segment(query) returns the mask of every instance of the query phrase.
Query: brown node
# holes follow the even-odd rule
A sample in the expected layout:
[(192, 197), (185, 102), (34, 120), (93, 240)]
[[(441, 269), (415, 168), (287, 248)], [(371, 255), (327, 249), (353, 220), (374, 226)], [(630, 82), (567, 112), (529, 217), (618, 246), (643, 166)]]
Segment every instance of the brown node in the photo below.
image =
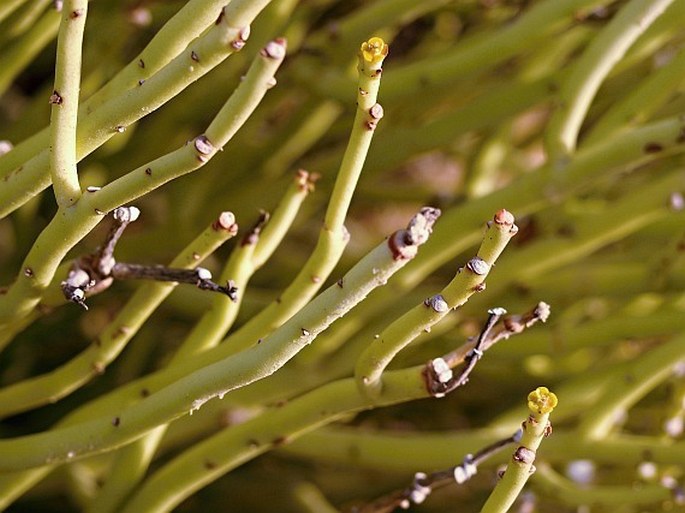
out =
[(646, 144), (645, 143), (644, 149), (643, 147), (644, 152), (649, 154), (656, 153), (663, 151), (663, 145), (657, 142), (650, 142)]
[(59, 92), (55, 90), (52, 93), (49, 98), (49, 103), (53, 105), (60, 105), (63, 103), (63, 99)]
[(120, 417), (117, 416), (112, 419), (112, 424), (115, 428), (116, 427), (120, 426), (121, 422), (121, 421)]
[(145, 174), (149, 176), (153, 175), (152, 174), (152, 169), (149, 167), (148, 166), (145, 170)]

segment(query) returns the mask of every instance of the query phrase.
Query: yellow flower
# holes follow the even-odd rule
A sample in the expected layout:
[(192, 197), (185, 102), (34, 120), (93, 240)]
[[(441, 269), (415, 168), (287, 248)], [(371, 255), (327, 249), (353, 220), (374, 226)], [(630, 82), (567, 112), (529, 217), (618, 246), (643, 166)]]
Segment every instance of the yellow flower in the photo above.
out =
[(538, 387), (537, 389), (531, 392), (528, 396), (528, 407), (533, 413), (544, 414), (550, 413), (555, 408), (558, 403), (557, 396), (546, 387)]
[(388, 46), (381, 37), (373, 37), (361, 44), (361, 52), (364, 60), (372, 64), (380, 62), (388, 55)]

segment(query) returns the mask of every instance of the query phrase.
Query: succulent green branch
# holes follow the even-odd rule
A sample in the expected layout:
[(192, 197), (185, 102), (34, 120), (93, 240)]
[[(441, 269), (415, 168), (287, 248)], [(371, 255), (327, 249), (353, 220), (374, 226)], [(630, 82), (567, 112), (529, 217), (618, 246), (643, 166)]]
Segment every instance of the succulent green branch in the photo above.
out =
[(618, 131), (627, 129), (633, 125), (646, 121), (676, 90), (682, 90), (685, 79), (685, 50), (681, 49), (668, 63), (655, 70), (637, 87), (624, 97), (617, 100), (599, 119), (582, 142), (582, 146), (594, 144)]
[(610, 71), (640, 35), (672, 4), (674, 0), (633, 0), (624, 7), (619, 12), (593, 41), (576, 64), (570, 77), (565, 81), (558, 100), (558, 106), (549, 123), (546, 136), (546, 149), (548, 157), (555, 168), (563, 163), (561, 159), (566, 159), (569, 154), (575, 151), (579, 132), (584, 119), (597, 91)]
[(66, 0), (63, 7), (61, 24), (58, 37), (54, 89), (50, 98), (51, 108), (49, 161), (54, 193), (58, 206), (63, 209), (74, 205), (80, 198), (82, 193), (79, 183), (76, 156), (76, 136), (81, 74), (81, 55), (88, 4), (88, 0)]
[[(143, 401), (101, 418), (35, 435), (0, 441), (0, 450), (4, 455), (0, 467), (1, 471), (19, 470), (67, 461), (112, 449), (135, 439), (157, 426), (199, 409), (205, 402), (272, 374), (314, 339), (335, 320), (346, 313), (367, 296), (371, 290), (386, 283), (389, 278), (415, 256), (419, 245), (425, 241), (432, 225), (428, 223), (413, 221), (423, 226), (427, 233), (417, 234), (414, 240), (408, 239), (405, 230), (399, 230), (391, 238), (374, 249), (347, 273), (338, 284), (332, 285), (264, 341), (239, 354), (214, 363), (179, 379), (160, 391), (152, 394)], [(415, 217), (436, 220), (434, 209), (426, 208)]]
[(191, 494), (237, 466), (265, 452), (289, 443), (303, 435), (332, 422), (347, 414), (379, 406), (385, 406), (432, 396), (425, 374), (426, 365), (394, 371), (389, 371), (385, 374), (384, 387), (378, 398), (371, 398), (359, 388), (354, 377), (330, 382), (242, 424), (234, 426), (200, 442), (164, 466), (145, 483), (125, 506), (124, 513), (131, 513), (135, 511), (160, 511), (170, 509)]
[(518, 229), (514, 223), (514, 216), (505, 210), (500, 210), (489, 223), (477, 255), (458, 271), (454, 279), (439, 293), (427, 299), (422, 305), (418, 305), (391, 324), (375, 339), (359, 358), (355, 370), (355, 376), (361, 390), (373, 397), (378, 397), (382, 389), (382, 374), (393, 359), (399, 352), (424, 331), (428, 330), (450, 312), (464, 304), (473, 293), (484, 289), (484, 283), (495, 262), (513, 236), (517, 233)]
[[(584, 412), (578, 436), (583, 438), (594, 439), (606, 438), (616, 426), (622, 416), (650, 391), (673, 375), (678, 366), (683, 364), (685, 360), (685, 341), (682, 336), (678, 336), (648, 352), (636, 360), (623, 372), (617, 374), (605, 388), (605, 392), (601, 395), (592, 408), (587, 408)], [(626, 376), (631, 378), (626, 384)]]
[[(157, 282), (140, 287), (117, 316), (89, 347), (77, 356), (53, 371), (0, 389), (0, 418), (21, 412), (45, 404), (55, 402), (104, 372), (108, 364), (114, 360), (153, 312), (174, 289), (175, 283), (161, 283)], [(171, 262), (170, 266), (190, 269), (195, 267), (227, 240), (236, 234), (237, 228), (233, 216), (230, 212), (224, 212)]]
[(0, 55), (0, 94), (4, 93), (19, 73), (53, 40), (59, 29), (60, 21), (60, 15), (51, 8), (31, 25), (29, 30), (18, 39), (12, 42), (10, 47)]
[(529, 477), (534, 471), (533, 463), (536, 457), (537, 450), (543, 439), (551, 433), (550, 414), (557, 404), (557, 397), (545, 387), (539, 387), (528, 395), (528, 406), (530, 414), (523, 425), (523, 433), (518, 447), (514, 453), (503, 475), (483, 507), (480, 513), (506, 513), (513, 504)]
[(357, 94), (357, 108), (354, 122), (350, 136), (340, 167), (326, 212), (324, 222), (315, 248), (299, 274), (277, 300), (266, 308), (234, 334), (235, 342), (230, 343), (235, 351), (243, 349), (279, 326), (305, 305), (321, 286), (338, 262), (349, 239), (349, 235), (344, 225), (344, 221), (376, 127), (383, 114), (382, 107), (376, 102), (380, 81), (383, 61), (388, 52), (388, 47), (381, 38), (372, 38), (362, 44), (359, 56), (359, 78)]
[(0, 325), (15, 316), (22, 317), (30, 312), (40, 300), (42, 294), (49, 285), (60, 262), (67, 252), (97, 224), (106, 212), (136, 199), (173, 179), (200, 168), (225, 145), (254, 110), (274, 82), (273, 76), (285, 56), (285, 41), (277, 40), (266, 45), (255, 60), (242, 83), (231, 96), (210, 124), (205, 134), (198, 136), (189, 144), (136, 169), (100, 189), (95, 189), (82, 198), (76, 207), (60, 210), (42, 233), (22, 264), (22, 271), (15, 282), (4, 295), (0, 296)]
[[(140, 82), (137, 87), (130, 89), (108, 101), (82, 120), (78, 127), (77, 140), (77, 160), (81, 159), (143, 116), (155, 110), (215, 67), (236, 51), (241, 50), (249, 36), (249, 24), (238, 26), (233, 25), (234, 20), (225, 15), (219, 17), (219, 23), (212, 25), (210, 29), (190, 44), (188, 48), (147, 80)], [(47, 150), (43, 150), (21, 166), (5, 176), (5, 185), (0, 191), (0, 218), (5, 216), (37, 194), (49, 185)]]

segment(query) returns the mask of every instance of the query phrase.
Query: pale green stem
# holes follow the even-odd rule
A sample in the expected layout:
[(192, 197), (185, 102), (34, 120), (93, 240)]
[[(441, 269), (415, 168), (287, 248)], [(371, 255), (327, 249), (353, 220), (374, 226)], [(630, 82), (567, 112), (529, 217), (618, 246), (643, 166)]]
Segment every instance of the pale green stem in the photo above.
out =
[[(0, 56), (0, 94), (4, 93), (16, 77), (54, 38), (59, 30), (60, 16), (56, 11), (50, 9), (34, 23), (26, 33), (17, 40), (12, 43), (10, 47), (4, 50)], [(10, 155), (12, 151), (6, 154)]]
[(270, 154), (261, 166), (264, 177), (271, 179), (281, 175), (283, 171), (289, 167), (318, 141), (326, 132), (342, 112), (342, 108), (337, 102), (329, 101), (318, 101), (314, 108), (305, 108), (308, 115), (301, 123), (288, 133), (283, 143)]
[[(319, 295), (263, 342), (237, 355), (213, 363), (181, 378), (143, 400), (120, 411), (111, 411), (104, 417), (34, 435), (0, 441), (0, 451), (3, 455), (0, 471), (20, 470), (63, 462), (116, 448), (138, 438), (151, 429), (199, 409), (204, 402), (250, 384), (274, 373), (303, 348), (309, 344), (334, 321), (348, 312), (375, 288), (386, 283), (390, 277), (410, 260), (428, 235), (431, 225), (426, 223), (426, 228), (418, 232), (414, 242), (407, 241), (407, 231), (399, 230), (391, 238), (392, 243), (384, 242), (368, 254), (343, 277), (344, 287), (335, 284)], [(423, 211), (410, 223), (410, 228), (427, 218)]]
[(529, 402), (530, 414), (523, 424), (523, 431), (521, 439), (504, 473), (481, 510), (481, 513), (506, 513), (513, 504), (530, 476), (534, 471), (533, 463), (535, 460), (537, 451), (544, 437), (548, 435), (549, 423), (549, 414), (556, 404), (556, 400), (550, 409), (536, 410), (530, 407), (530, 395)]
[[(205, 33), (190, 44), (187, 50), (179, 55), (147, 80), (108, 101), (83, 119), (78, 128), (77, 139), (77, 159), (82, 159), (122, 130), (145, 115), (155, 110), (219, 64), (235, 51), (241, 48), (249, 34), (245, 25), (233, 26), (234, 20), (225, 15)], [(4, 217), (44, 189), (49, 185), (47, 149), (34, 156), (22, 166), (5, 175), (6, 181), (0, 192), (0, 217)]]
[[(221, 9), (229, 0), (191, 0), (157, 32), (145, 49), (113, 78), (98, 91), (83, 102), (79, 109), (79, 116), (83, 119), (91, 112), (112, 98), (137, 85), (139, 80), (148, 78), (155, 73), (175, 57), (211, 23), (215, 21)], [(11, 153), (0, 156), (0, 177), (5, 175), (44, 149), (48, 144), (48, 130), (44, 129), (16, 145)]]
[(468, 301), (469, 297), (480, 290), (497, 259), (518, 229), (514, 223), (514, 217), (502, 209), (489, 223), (477, 255), (458, 271), (454, 279), (439, 293), (429, 298), (394, 321), (374, 339), (358, 359), (355, 369), (355, 378), (361, 391), (373, 398), (379, 396), (383, 388), (382, 374), (398, 353), (425, 331), (429, 330), (451, 311), (458, 308)]
[(170, 362), (170, 366), (183, 362), (188, 358), (216, 346), (237, 317), (249, 279), (254, 271), (252, 261), (255, 245), (243, 242), (234, 248), (219, 278), (219, 283), (225, 283), (231, 279), (238, 290), (238, 298), (235, 302), (225, 295), (217, 295), (212, 298), (211, 305), (208, 311), (204, 313), (188, 335)]
[[(415, 471), (419, 469), (434, 469), (452, 466), (465, 454), (473, 452), (473, 448), (489, 444), (511, 434), (511, 426), (503, 428), (402, 433), (385, 430), (359, 429), (355, 427), (327, 427), (319, 429), (285, 446), (282, 450), (301, 458), (317, 462), (399, 472)], [(685, 441), (665, 441), (662, 437), (617, 435), (596, 441), (579, 439), (574, 429), (557, 427), (545, 442), (545, 461), (562, 464), (576, 459), (592, 459), (598, 464), (633, 467), (645, 461), (645, 454), (650, 454), (653, 460), (665, 465), (681, 465), (685, 455)], [(523, 410), (519, 409), (516, 427), (520, 426)]]
[(427, 87), (437, 85), (445, 87), (466, 76), (496, 65), (517, 54), (540, 44), (565, 25), (573, 22), (574, 15), (584, 8), (608, 3), (600, 0), (548, 0), (536, 4), (513, 23), (494, 34), (479, 38), (464, 45), (459, 49), (451, 49), (440, 55), (424, 59), (397, 69), (389, 76), (384, 85), (384, 96), (387, 101), (394, 104), (399, 99), (423, 94)]
[(634, 483), (629, 484), (610, 486), (580, 486), (559, 474), (547, 463), (543, 462), (537, 465), (537, 470), (532, 480), (534, 487), (541, 490), (544, 494), (555, 498), (556, 503), (561, 503), (569, 506), (600, 505), (604, 508), (615, 508), (620, 506), (635, 507), (639, 505), (660, 504), (672, 498), (672, 491), (660, 484), (642, 484), (638, 487)]
[(564, 83), (557, 100), (558, 106), (549, 123), (546, 135), (546, 148), (548, 159), (555, 167), (563, 164), (568, 155), (575, 151), (579, 132), (591, 104), (599, 88), (616, 63), (622, 58), (633, 43), (674, 0), (633, 0), (622, 8), (618, 13), (590, 44), (581, 57), (574, 65), (571, 75)]
[[(106, 367), (119, 355), (126, 345), (155, 310), (174, 289), (176, 283), (157, 282), (140, 287), (117, 316), (93, 342), (87, 349), (55, 370), (0, 389), (0, 419), (42, 405), (54, 402), (69, 394), (105, 371)], [(236, 233), (237, 227), (232, 223), (233, 215), (225, 213), (193, 241), (171, 262), (170, 266), (189, 269), (194, 268), (222, 244)]]
[[(620, 169), (634, 168), (671, 152), (684, 152), (685, 148), (681, 138), (682, 122), (676, 118), (668, 118), (619, 135), (614, 138), (583, 149), (573, 156), (563, 176), (553, 180), (550, 166), (543, 166), (536, 171), (523, 176), (505, 188), (447, 211), (436, 227), (435, 232), (427, 246), (431, 250), (422, 252), (406, 270), (399, 275), (396, 284), (403, 290), (413, 287), (434, 270), (452, 259), (459, 253), (478, 240), (478, 230), (481, 220), (501, 205), (505, 205), (519, 217), (539, 211), (551, 202), (569, 196), (583, 187), (589, 185), (601, 175), (605, 179)], [(645, 149), (653, 144), (657, 144), (664, 150), (660, 152), (651, 152)], [(373, 297), (371, 301), (387, 301), (387, 298)], [(387, 293), (397, 294), (397, 288)], [(459, 233), (461, 237), (454, 237), (454, 233)]]
[(300, 482), (294, 485), (293, 492), (294, 499), (303, 509), (305, 513), (339, 513), (339, 510), (332, 505), (318, 487), (312, 483), (308, 482)]
[(83, 37), (87, 14), (88, 0), (66, 0), (63, 5), (61, 25), (58, 37), (55, 70), (54, 90), (50, 99), (51, 107), (49, 156), (51, 177), (56, 201), (60, 208), (67, 208), (75, 204), (80, 198), (82, 193), (79, 182), (76, 155), (76, 142), (77, 120), (80, 90)]
[(27, 2), (29, 0), (6, 0), (0, 7), (0, 22), (4, 20), (20, 7), (22, 4)]
[(98, 494), (90, 500), (88, 506), (84, 509), (84, 513), (115, 513), (120, 510), (121, 504), (125, 502), (132, 491), (144, 477), (155, 454), (159, 443), (166, 431), (166, 426), (160, 426), (149, 432), (143, 437), (128, 445), (117, 453), (113, 466), (109, 469), (108, 478), (99, 490)]
[(11, 24), (6, 32), (2, 37), (10, 39), (18, 38), (25, 34), (34, 26), (41, 15), (45, 15), (47, 11), (57, 12), (51, 4), (53, 0), (33, 0), (19, 12), (10, 20)]
[(619, 130), (624, 130), (635, 124), (646, 121), (662, 104), (668, 100), (675, 90), (682, 89), (685, 76), (685, 50), (682, 50), (668, 63), (647, 76), (636, 88), (623, 97), (618, 99), (600, 118), (596, 124), (592, 127), (590, 132), (582, 141), (582, 146), (594, 144), (609, 137)]
[(605, 392), (597, 401), (594, 406), (585, 409), (582, 413), (582, 421), (577, 431), (579, 438), (600, 440), (606, 438), (629, 409), (658, 385), (672, 376), (677, 366), (682, 365), (685, 358), (685, 338), (681, 335), (644, 354), (613, 379), (605, 388)]
[(380, 398), (373, 401), (360, 391), (352, 377), (323, 385), (277, 409), (273, 409), (256, 418), (230, 428), (202, 441), (178, 456), (151, 476), (126, 505), (121, 513), (168, 511), (193, 493), (245, 462), (259, 455), (292, 441), (305, 434), (334, 421), (349, 413), (379, 406), (395, 404), (429, 396), (422, 376), (423, 366), (387, 373), (384, 390)]
[(468, 173), (464, 187), (466, 195), (470, 198), (475, 198), (487, 195), (497, 189), (501, 170), (507, 156), (511, 150), (511, 144), (510, 140), (512, 135), (511, 123), (505, 123), (495, 129), (493, 134), (483, 142), (476, 155)]
[(349, 234), (343, 224), (373, 136), (377, 122), (382, 118), (382, 108), (376, 102), (380, 85), (382, 58), (376, 62), (368, 62), (360, 52), (359, 59), (359, 80), (357, 94), (357, 111), (348, 144), (343, 157), (316, 247), (298, 275), (276, 301), (272, 303), (233, 334), (230, 346), (236, 352), (250, 345), (279, 326), (305, 305), (321, 286), (338, 262), (349, 238)]
[(273, 85), (274, 75), (285, 55), (285, 42), (275, 41), (268, 44), (255, 60), (245, 78), (209, 125), (205, 134), (197, 137), (190, 143), (127, 174), (104, 187), (83, 197), (78, 204), (67, 209), (60, 209), (52, 221), (41, 234), (25, 259), (17, 279), (4, 296), (0, 296), (0, 324), (28, 314), (40, 300), (42, 294), (49, 285), (60, 262), (67, 252), (97, 224), (105, 213), (121, 205), (132, 201), (171, 180), (200, 168), (227, 143), (258, 105), (268, 89)]

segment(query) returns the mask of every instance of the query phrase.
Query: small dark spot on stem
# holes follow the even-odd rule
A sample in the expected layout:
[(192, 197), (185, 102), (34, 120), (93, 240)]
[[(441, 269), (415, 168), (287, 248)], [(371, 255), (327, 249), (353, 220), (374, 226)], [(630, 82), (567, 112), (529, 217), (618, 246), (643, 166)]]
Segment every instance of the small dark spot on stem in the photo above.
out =
[(309, 330), (305, 329), (306, 328), (301, 328), (301, 330), (302, 336), (307, 337), (311, 334), (310, 333)]
[(83, 14), (83, 9), (76, 9), (70, 13), (70, 17), (71, 19), (75, 19), (79, 17)]
[(199, 62), (199, 57), (195, 51), (191, 51), (191, 60), (196, 61), (194, 62)]
[(344, 280), (345, 279), (341, 278), (336, 282), (339, 287), (342, 288), (343, 288), (344, 284)]
[(222, 8), (220, 12), (218, 17), (215, 22), (215, 25), (219, 25), (223, 19), (225, 14), (223, 8)]
[(144, 79), (140, 79), (138, 82), (138, 85), (141, 86), (145, 83), (145, 80)]
[(474, 286), (473, 290), (476, 292), (481, 292), (485, 290), (486, 288), (486, 283), (484, 282), (482, 282)]
[(144, 388), (140, 390), (140, 393), (141, 397), (145, 398), (149, 396), (150, 394), (150, 393), (149, 389), (145, 388)]
[(25, 276), (30, 278), (34, 276), (34, 273), (32, 269), (28, 267), (24, 269), (24, 274)]
[(102, 346), (102, 342), (100, 338), (98, 337), (97, 337), (93, 340), (93, 344), (97, 347), (101, 347)]
[(115, 427), (119, 427), (121, 423), (121, 421), (120, 417), (114, 417), (112, 421), (112, 425)]
[(659, 143), (655, 142), (651, 142), (644, 145), (644, 152), (649, 154), (653, 153), (657, 153), (663, 151), (663, 146)]
[(63, 104), (63, 98), (57, 90), (53, 91), (53, 92), (49, 98), (49, 103), (53, 105), (59, 105)]
[(122, 325), (115, 330), (113, 334), (113, 338), (118, 338), (125, 335), (131, 331), (130, 327)]
[(275, 300), (276, 303), (279, 304), (282, 302), (282, 298), (281, 297), (277, 297)]
[(217, 464), (214, 462), (210, 460), (206, 460), (204, 463), (204, 467), (208, 470), (212, 470), (216, 468), (217, 468)]
[(287, 437), (285, 436), (279, 436), (272, 440), (272, 442), (271, 442), (273, 446), (279, 446), (284, 445), (287, 441)]
[(145, 172), (146, 175), (151, 176), (152, 174), (152, 169), (149, 167), (147, 167), (144, 172)]
[(138, 62), (139, 67), (143, 69), (145, 68), (145, 63), (143, 59), (140, 59)]
[(114, 131), (118, 133), (122, 133), (125, 131), (125, 127), (122, 125), (117, 125), (114, 129)]

